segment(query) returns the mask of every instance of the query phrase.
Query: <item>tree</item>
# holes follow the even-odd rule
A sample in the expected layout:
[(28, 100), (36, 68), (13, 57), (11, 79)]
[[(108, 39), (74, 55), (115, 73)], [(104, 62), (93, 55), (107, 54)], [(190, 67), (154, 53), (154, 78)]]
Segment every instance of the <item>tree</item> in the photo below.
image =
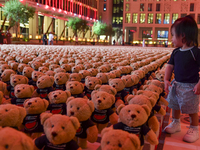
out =
[(27, 6), (29, 5), (27, 4), (23, 5), (19, 0), (9, 0), (8, 2), (7, 0), (3, 8), (4, 15), (9, 21), (9, 26), (8, 30), (15, 25), (16, 25), (17, 29), (16, 27), (16, 36), (18, 32), (17, 33), (18, 26), (19, 28), (19, 23), (21, 23), (25, 25), (25, 23), (28, 23), (29, 19), (29, 18), (33, 18), (35, 13), (35, 8)]
[(100, 35), (105, 35), (107, 26), (107, 24), (99, 22), (95, 22), (93, 25), (93, 31), (94, 33), (93, 34), (97, 35), (97, 36), (99, 40)]
[(109, 41), (111, 44), (111, 40), (112, 38), (111, 37), (115, 35), (115, 31), (112, 26), (111, 23), (110, 25), (106, 25), (105, 32), (106, 38), (106, 40), (108, 36), (110, 36)]
[(120, 37), (121, 35), (122, 37), (123, 31), (120, 29), (122, 28), (116, 28), (115, 31), (117, 39), (117, 42)]
[(84, 36), (82, 37), (84, 37), (87, 31), (89, 30), (88, 23), (86, 20), (81, 19), (77, 17), (73, 18), (70, 18), (68, 22), (68, 26), (72, 28), (70, 29), (72, 29), (75, 36), (77, 36), (78, 33), (83, 33)]

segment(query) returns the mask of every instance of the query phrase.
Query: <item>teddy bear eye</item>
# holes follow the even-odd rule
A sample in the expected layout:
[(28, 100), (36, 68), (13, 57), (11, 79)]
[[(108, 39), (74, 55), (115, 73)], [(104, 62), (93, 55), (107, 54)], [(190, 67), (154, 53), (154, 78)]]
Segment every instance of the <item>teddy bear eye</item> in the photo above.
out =
[(120, 143), (119, 142), (118, 147), (122, 147), (122, 144)]
[(8, 112), (8, 109), (5, 109), (6, 112)]
[(130, 112), (130, 110), (127, 111)]
[(50, 126), (53, 128), (54, 126), (55, 125)]
[(37, 102), (37, 100), (34, 101)]
[(109, 144), (111, 142), (107, 141), (106, 144)]
[(99, 96), (96, 97), (99, 98)]
[(58, 93), (61, 94), (61, 92)]
[(62, 126), (63, 131), (64, 129), (66, 128)]
[(102, 98), (105, 100), (105, 97)]
[(140, 111), (137, 111), (137, 113), (140, 113)]
[(71, 104), (70, 108), (74, 107), (72, 106)]
[(5, 148), (8, 149), (9, 147), (8, 143), (7, 145), (6, 143)]
[(20, 78), (19, 81), (21, 80)]
[(77, 84), (74, 85), (77, 86)]
[(25, 89), (24, 86), (23, 89)]

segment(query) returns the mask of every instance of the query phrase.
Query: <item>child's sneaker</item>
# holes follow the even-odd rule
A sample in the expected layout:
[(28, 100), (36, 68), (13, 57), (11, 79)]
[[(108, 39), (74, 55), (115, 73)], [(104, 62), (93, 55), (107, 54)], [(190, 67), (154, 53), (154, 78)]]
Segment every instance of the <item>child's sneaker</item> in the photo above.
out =
[(191, 128), (191, 126), (183, 138), (183, 142), (184, 141), (191, 143), (192, 143), (198, 140), (199, 138), (199, 130), (194, 128)]
[(169, 125), (164, 128), (164, 131), (168, 133), (172, 134), (176, 132), (180, 132), (181, 130), (181, 126), (180, 122), (176, 121), (173, 120)]

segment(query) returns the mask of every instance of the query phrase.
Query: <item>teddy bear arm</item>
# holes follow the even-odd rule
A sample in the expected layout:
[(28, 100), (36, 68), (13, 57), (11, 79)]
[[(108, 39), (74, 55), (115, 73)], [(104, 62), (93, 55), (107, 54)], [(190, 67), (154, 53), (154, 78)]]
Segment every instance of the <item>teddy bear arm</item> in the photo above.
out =
[(155, 132), (157, 132), (159, 128), (159, 124), (158, 120), (156, 116), (151, 116), (153, 117), (149, 118), (148, 122), (148, 126)]
[(158, 145), (158, 140), (156, 134), (152, 131), (154, 130), (150, 130), (146, 135), (147, 136), (145, 136), (147, 141), (151, 144), (154, 145)]
[(86, 130), (87, 134), (87, 138), (90, 143), (93, 143), (97, 141), (98, 135), (98, 130), (96, 125), (94, 125), (90, 127)]
[(124, 104), (124, 102), (120, 99), (118, 99), (117, 101), (116, 99), (115, 106), (117, 109), (119, 105)]
[(168, 102), (165, 98), (161, 96), (159, 100), (159, 104), (161, 104), (162, 106), (162, 104), (166, 106), (168, 106)]
[(159, 111), (157, 112), (160, 114), (164, 116), (166, 113), (166, 111), (161, 107)]
[(109, 119), (111, 124), (115, 124), (118, 123), (118, 116), (115, 112), (109, 116)]
[(37, 93), (37, 90), (33, 90), (35, 91), (33, 92), (32, 97), (39, 97), (40, 95), (41, 94)]

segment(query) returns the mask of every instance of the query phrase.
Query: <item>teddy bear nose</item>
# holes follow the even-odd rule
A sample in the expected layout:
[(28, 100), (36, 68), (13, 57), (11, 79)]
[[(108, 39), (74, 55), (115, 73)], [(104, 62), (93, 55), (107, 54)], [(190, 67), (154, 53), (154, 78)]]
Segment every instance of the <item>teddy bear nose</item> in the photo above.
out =
[(37, 76), (34, 77), (37, 78)]
[(29, 102), (28, 101), (28, 105), (31, 105), (33, 103)]
[(73, 86), (71, 86), (70, 89), (73, 89)]
[(115, 88), (115, 85), (113, 85), (113, 88)]
[(90, 86), (93, 84), (89, 83)]
[(54, 95), (54, 98), (58, 97), (56, 96), (58, 95)]
[(58, 135), (57, 134), (56, 132), (52, 132), (52, 136), (54, 137)]
[(17, 90), (18, 94), (21, 90)]
[(16, 81), (12, 81), (15, 83), (16, 83)]
[(101, 100), (98, 100), (98, 103), (101, 103)]
[(133, 114), (131, 115), (132, 119), (133, 119), (137, 116)]
[(58, 79), (57, 77), (56, 81), (60, 80)]
[(39, 85), (40, 81), (38, 81), (38, 83)]
[(74, 114), (74, 112), (71, 112), (71, 116), (75, 115)]

